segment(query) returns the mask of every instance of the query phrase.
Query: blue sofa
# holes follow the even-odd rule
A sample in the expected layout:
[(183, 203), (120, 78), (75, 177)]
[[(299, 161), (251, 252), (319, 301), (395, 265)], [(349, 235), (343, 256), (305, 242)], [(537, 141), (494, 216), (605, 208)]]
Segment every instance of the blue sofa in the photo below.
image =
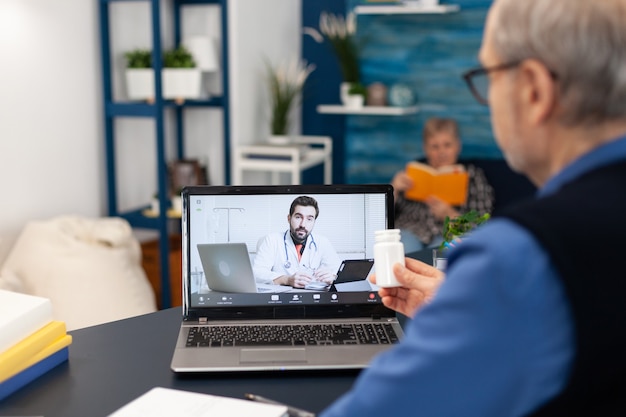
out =
[(532, 197), (536, 193), (536, 188), (526, 177), (511, 170), (503, 159), (463, 159), (458, 162), (465, 164), (472, 164), (483, 169), (488, 181), (494, 189), (495, 199), (494, 212), (492, 213), (496, 214), (503, 208), (512, 203)]

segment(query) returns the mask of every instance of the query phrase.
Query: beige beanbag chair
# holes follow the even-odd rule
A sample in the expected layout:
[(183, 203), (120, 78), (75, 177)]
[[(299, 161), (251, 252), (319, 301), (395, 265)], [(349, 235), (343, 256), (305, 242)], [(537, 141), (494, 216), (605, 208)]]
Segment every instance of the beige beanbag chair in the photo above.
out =
[(120, 218), (106, 218), (92, 219), (73, 216), (64, 216), (45, 221), (33, 221), (26, 225), (9, 254), (0, 272), (0, 288), (27, 293), (51, 299), (55, 319), (65, 321), (69, 330), (75, 329), (156, 311), (155, 295), (141, 266), (141, 248), (127, 221)]

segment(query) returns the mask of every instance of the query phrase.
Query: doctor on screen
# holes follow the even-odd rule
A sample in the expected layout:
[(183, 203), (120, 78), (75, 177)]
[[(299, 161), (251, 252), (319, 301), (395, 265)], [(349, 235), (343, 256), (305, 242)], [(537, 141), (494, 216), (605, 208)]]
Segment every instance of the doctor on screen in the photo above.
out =
[(307, 196), (298, 196), (291, 204), (288, 216), (289, 229), (283, 232), (269, 234), (260, 243), (254, 262), (253, 269), (256, 280), (261, 283), (291, 286), (295, 288), (303, 288), (308, 284), (316, 282), (331, 284), (334, 280), (341, 262), (330, 241), (325, 237), (312, 233), (319, 211), (318, 203), (314, 198)]

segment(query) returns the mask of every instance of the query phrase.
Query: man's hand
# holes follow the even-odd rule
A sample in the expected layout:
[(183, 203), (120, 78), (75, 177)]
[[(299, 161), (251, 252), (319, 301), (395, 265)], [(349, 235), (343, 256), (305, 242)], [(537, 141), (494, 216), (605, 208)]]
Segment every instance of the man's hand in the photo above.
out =
[(283, 275), (273, 280), (274, 284), (291, 286), (295, 288), (304, 288), (307, 284), (313, 280), (313, 277), (306, 272), (302, 271), (297, 271), (294, 275), (290, 276)]
[(336, 278), (336, 274), (328, 270), (316, 270), (314, 274), (314, 279), (318, 281), (323, 282), (326, 284), (331, 284)]
[[(405, 258), (406, 268), (400, 264), (395, 264), (393, 270), (395, 277), (402, 286), (398, 287), (380, 288), (378, 292), (384, 305), (409, 317), (413, 317), (419, 308), (433, 298), (437, 290), (445, 278), (445, 274), (433, 267), (420, 261), (410, 258)], [(370, 280), (374, 283), (376, 282), (376, 274), (373, 274)]]

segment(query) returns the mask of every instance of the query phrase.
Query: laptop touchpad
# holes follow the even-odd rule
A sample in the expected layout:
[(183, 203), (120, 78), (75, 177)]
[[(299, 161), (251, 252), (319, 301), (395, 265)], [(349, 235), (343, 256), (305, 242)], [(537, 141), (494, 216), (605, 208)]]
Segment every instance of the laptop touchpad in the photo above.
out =
[(290, 363), (297, 362), (306, 362), (306, 353), (304, 348), (276, 348), (272, 349), (242, 349), (240, 353), (240, 363), (277, 362), (285, 363), (290, 362)]

